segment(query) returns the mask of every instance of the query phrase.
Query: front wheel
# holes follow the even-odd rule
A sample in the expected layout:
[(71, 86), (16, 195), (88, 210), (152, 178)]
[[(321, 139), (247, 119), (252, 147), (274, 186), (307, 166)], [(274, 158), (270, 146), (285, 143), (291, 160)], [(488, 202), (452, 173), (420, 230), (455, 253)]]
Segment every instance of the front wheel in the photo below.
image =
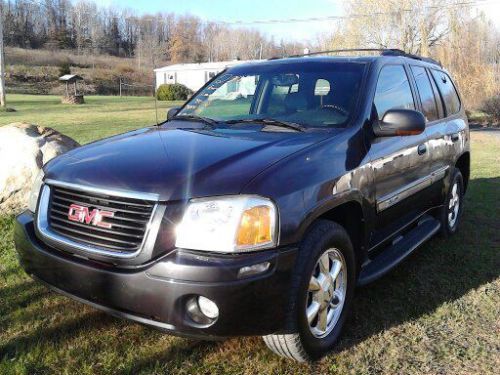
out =
[(294, 329), (292, 333), (269, 335), (263, 338), (267, 346), (277, 354), (302, 362), (319, 358), (332, 349), (339, 337), (349, 311), (354, 292), (356, 272), (354, 251), (349, 237), (344, 228), (338, 224), (324, 220), (319, 220), (312, 228), (300, 246), (290, 298), (290, 313), (291, 325)]

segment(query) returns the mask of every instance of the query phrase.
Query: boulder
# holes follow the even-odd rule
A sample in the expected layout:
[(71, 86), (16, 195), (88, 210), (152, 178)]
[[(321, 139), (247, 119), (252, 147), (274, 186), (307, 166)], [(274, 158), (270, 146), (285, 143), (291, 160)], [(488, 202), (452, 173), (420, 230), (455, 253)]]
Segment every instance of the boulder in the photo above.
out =
[(32, 184), (42, 166), (53, 158), (79, 146), (76, 141), (50, 128), (24, 123), (13, 123), (0, 128), (0, 214), (18, 213), (27, 208), (29, 196)]

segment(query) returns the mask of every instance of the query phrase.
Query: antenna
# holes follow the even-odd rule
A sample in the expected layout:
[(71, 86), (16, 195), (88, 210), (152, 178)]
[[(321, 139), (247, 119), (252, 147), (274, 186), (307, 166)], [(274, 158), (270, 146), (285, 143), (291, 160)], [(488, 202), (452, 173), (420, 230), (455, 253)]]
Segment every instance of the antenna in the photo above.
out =
[(154, 106), (155, 104), (155, 114), (156, 126), (159, 126), (158, 117), (158, 107), (157, 102), (156, 85), (156, 72), (155, 72), (153, 84)]

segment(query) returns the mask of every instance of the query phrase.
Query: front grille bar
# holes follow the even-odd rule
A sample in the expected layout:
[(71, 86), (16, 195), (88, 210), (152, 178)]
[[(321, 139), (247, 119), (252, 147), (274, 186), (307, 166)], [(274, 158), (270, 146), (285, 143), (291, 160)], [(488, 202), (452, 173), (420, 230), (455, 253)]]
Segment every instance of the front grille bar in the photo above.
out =
[[(158, 195), (155, 200), (151, 202), (152, 194), (147, 194), (120, 191), (116, 192), (100, 189), (94, 189), (47, 179), (41, 191), (38, 206), (36, 223), (37, 231), (45, 242), (63, 250), (67, 250), (87, 256), (93, 254), (109, 257), (114, 257), (130, 259), (138, 256), (145, 246), (152, 247), (154, 243), (165, 208), (165, 206), (157, 203)], [(73, 203), (84, 206), (116, 212), (116, 216), (105, 219), (114, 227), (108, 229), (71, 221), (67, 219), (69, 205)], [(78, 199), (73, 200), (72, 196)]]

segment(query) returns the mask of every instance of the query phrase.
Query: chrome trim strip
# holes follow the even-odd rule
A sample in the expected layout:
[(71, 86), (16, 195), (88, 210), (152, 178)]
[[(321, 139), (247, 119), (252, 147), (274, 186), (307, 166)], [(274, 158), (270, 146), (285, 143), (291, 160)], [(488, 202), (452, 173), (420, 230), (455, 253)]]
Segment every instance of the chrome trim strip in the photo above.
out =
[[(35, 224), (38, 232), (42, 238), (43, 241), (50, 245), (85, 256), (88, 256), (92, 254), (114, 258), (129, 259), (137, 257), (145, 248), (152, 248), (156, 240), (162, 218), (167, 206), (156, 203), (153, 209), (145, 231), (143, 239), (139, 249), (132, 253), (106, 250), (98, 247), (80, 243), (67, 238), (56, 233), (51, 230), (48, 221), (48, 213), (51, 189), (49, 185), (58, 186), (63, 186), (58, 182), (54, 183), (54, 180), (47, 180), (43, 186), (40, 195)], [(79, 186), (81, 191), (89, 191), (96, 192), (96, 190), (90, 190)], [(108, 190), (106, 194), (113, 196), (114, 192)], [(64, 187), (68, 187), (74, 184), (69, 184), (63, 183)]]
[(84, 186), (77, 184), (64, 182), (51, 179), (47, 179), (43, 182), (49, 185), (76, 190), (80, 191), (112, 196), (135, 199), (153, 201), (155, 202), (159, 200), (159, 194), (142, 192), (138, 192), (122, 190), (117, 190)]
[(440, 168), (432, 173), (417, 180), (400, 188), (393, 192), (389, 193), (377, 200), (377, 212), (380, 212), (388, 208), (405, 199), (431, 185), (444, 177), (450, 166), (446, 166)]

